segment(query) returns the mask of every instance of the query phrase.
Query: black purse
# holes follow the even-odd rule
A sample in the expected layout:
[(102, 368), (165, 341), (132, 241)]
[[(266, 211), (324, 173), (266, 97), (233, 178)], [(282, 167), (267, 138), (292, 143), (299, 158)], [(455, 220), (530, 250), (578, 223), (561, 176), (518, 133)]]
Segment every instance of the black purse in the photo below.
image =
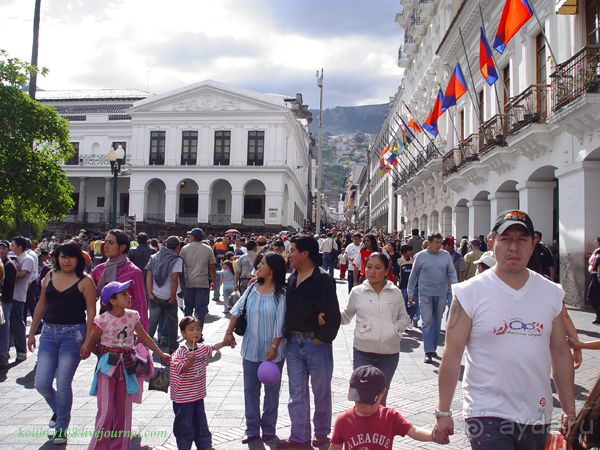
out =
[(250, 292), (255, 287), (253, 286), (245, 292), (244, 299), (243, 297), (244, 302), (240, 309), (240, 313), (233, 331), (236, 335), (242, 336), (244, 335), (247, 327), (246, 302)]

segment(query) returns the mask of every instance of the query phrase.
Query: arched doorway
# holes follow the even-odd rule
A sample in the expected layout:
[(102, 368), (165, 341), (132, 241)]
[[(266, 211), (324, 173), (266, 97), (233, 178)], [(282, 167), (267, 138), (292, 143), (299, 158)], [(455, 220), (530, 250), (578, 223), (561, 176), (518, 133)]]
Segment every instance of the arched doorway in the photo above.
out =
[[(442, 222), (441, 227), (443, 236), (448, 236), (452, 235), (452, 208), (449, 206), (445, 206), (442, 211)], [(458, 236), (455, 237), (458, 238)]]
[(166, 187), (164, 182), (159, 179), (152, 179), (147, 184), (147, 189), (146, 204), (144, 209), (145, 213), (145, 217), (144, 219), (147, 223), (159, 225), (164, 225), (165, 221), (165, 193)]
[(430, 233), (428, 234), (433, 234), (439, 232), (439, 214), (438, 212), (434, 210), (431, 214), (430, 221)]
[(249, 227), (256, 226), (261, 227), (265, 225), (265, 186), (260, 180), (251, 180), (244, 186), (244, 200), (242, 224)]
[(211, 189), (210, 211), (209, 218), (209, 222), (211, 226), (231, 226), (232, 197), (231, 192), (232, 188), (230, 184), (227, 180), (219, 179), (214, 182)]
[(177, 187), (179, 200), (178, 201), (178, 213), (176, 217), (176, 224), (195, 226), (198, 224), (198, 185), (193, 179), (185, 179), (179, 182)]

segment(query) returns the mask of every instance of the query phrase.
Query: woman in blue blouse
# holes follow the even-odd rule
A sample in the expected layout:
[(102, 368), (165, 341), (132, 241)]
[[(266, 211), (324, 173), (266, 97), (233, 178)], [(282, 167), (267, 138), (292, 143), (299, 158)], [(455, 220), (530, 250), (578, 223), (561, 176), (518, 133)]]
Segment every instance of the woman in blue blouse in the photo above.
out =
[(286, 264), (283, 257), (273, 251), (264, 254), (257, 268), (257, 283), (247, 289), (244, 294), (231, 311), (232, 316), (224, 340), (225, 345), (236, 343), (232, 333), (240, 313), (240, 309), (245, 308), (248, 323), (242, 342), (241, 353), (243, 360), (246, 430), (242, 443), (248, 443), (258, 438), (262, 427), (262, 440), (266, 442), (276, 438), (275, 434), (281, 379), (273, 386), (266, 386), (262, 416), (260, 410), (260, 396), (261, 384), (257, 375), (258, 368), (263, 360), (275, 361), (280, 371), (283, 369), (285, 344), (283, 340), (283, 327), (285, 316), (285, 284)]

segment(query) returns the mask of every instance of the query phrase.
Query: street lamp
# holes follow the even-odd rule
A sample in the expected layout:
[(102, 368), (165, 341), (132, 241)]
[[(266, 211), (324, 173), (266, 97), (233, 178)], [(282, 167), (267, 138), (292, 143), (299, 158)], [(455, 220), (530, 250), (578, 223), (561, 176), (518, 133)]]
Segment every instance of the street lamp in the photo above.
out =
[(112, 198), (112, 222), (111, 228), (114, 229), (116, 228), (117, 216), (117, 179), (122, 167), (125, 163), (125, 153), (121, 145), (119, 145), (116, 150), (112, 146), (110, 149), (107, 156), (111, 166), (111, 174), (113, 175)]

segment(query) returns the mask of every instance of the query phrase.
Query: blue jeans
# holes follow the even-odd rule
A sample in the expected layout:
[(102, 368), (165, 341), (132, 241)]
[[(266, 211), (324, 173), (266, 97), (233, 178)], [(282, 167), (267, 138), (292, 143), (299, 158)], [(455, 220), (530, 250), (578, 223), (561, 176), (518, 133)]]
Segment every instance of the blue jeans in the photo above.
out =
[(441, 326), (441, 322), (446, 304), (446, 298), (438, 296), (427, 296), (420, 293), (420, 303), (422, 323), (422, 333), (425, 353), (431, 353), (436, 351), (438, 344)]
[[(261, 428), (263, 433), (268, 434), (275, 434), (278, 415), (279, 396), (281, 383), (281, 379), (275, 384), (271, 386), (265, 386), (265, 393), (263, 407), (262, 418), (260, 412), (260, 399), (261, 383), (258, 378), (257, 372), (261, 362), (255, 362), (243, 359), (244, 393), (245, 402), (246, 434), (249, 436), (259, 436)], [(276, 363), (280, 371), (282, 371), (285, 360), (283, 359)]]
[(449, 286), (447, 296), (447, 306), (448, 308), (446, 312), (446, 322), (448, 321), (450, 309), (453, 297), (452, 290)]
[(478, 417), (466, 419), (466, 429), (466, 433), (470, 440), (472, 450), (545, 450), (549, 432), (549, 424), (527, 425), (515, 423), (509, 420), (496, 417)]
[(399, 361), (399, 353), (391, 354), (379, 354), (359, 351), (355, 347), (353, 350), (353, 368), (356, 369), (361, 366), (370, 365), (378, 368), (384, 373), (386, 380), (386, 392), (382, 399), (381, 403), (382, 407), (386, 405), (386, 401), (390, 386)]
[(24, 311), (24, 302), (20, 302), (13, 300), (13, 306), (11, 310), (10, 321), (10, 332), (11, 336), (14, 340), (14, 345), (16, 349), (17, 353), (27, 353), (26, 342), (26, 329), (23, 315)]
[(195, 309), (195, 315), (201, 323), (203, 329), (205, 318), (208, 312), (208, 308), (210, 289), (208, 288), (195, 288), (187, 287), (185, 295), (185, 305), (184, 312), (185, 316), (191, 316)]
[(204, 404), (204, 398), (198, 401), (184, 404), (173, 402), (174, 417), (173, 432), (176, 438), (177, 446), (180, 449), (191, 449), (193, 443), (195, 443), (197, 449), (205, 449), (211, 447), (212, 437), (208, 427)]
[[(35, 379), (35, 388), (43, 396), (53, 412), (57, 417), (55, 429), (59, 432), (69, 427), (73, 397), (72, 388), (72, 381), (80, 361), (80, 350), (85, 340), (86, 334), (86, 324), (77, 324), (55, 325), (46, 323), (40, 336)], [(53, 386), (53, 381), (56, 376), (56, 390)]]
[(310, 410), (309, 376), (313, 393), (315, 407), (313, 421), (315, 434), (328, 435), (331, 431), (332, 404), (331, 383), (333, 368), (332, 344), (316, 344), (310, 339), (299, 339), (293, 336), (287, 343), (286, 354), (290, 396), (288, 407), (291, 423), (291, 429), (290, 440), (297, 442), (307, 442), (311, 440)]
[[(166, 315), (162, 315), (158, 323), (157, 334), (158, 332), (158, 338), (161, 339), (166, 338), (168, 335), (168, 331), (167, 326), (168, 324)], [(148, 299), (149, 303), (150, 299)]]
[(215, 280), (215, 284), (213, 298), (215, 300), (219, 300), (220, 298), (220, 288), (221, 280), (222, 276), (218, 275), (217, 275)]
[(10, 303), (2, 303), (3, 312), (5, 319), (5, 323), (2, 325), (0, 325), (0, 364), (8, 364), (9, 359), (10, 337), (10, 322), (12, 306), (12, 302)]
[[(354, 271), (352, 270), (348, 270), (347, 274), (348, 286), (348, 293), (350, 293), (354, 285)], [(352, 262), (349, 262), (348, 266), (351, 267)]]
[(408, 295), (407, 288), (401, 288), (401, 292), (402, 292), (405, 303), (406, 310), (412, 322), (417, 322), (420, 318), (419, 295), (416, 288), (413, 295), (413, 302), (416, 303), (412, 306), (409, 306), (408, 301)]
[(333, 277), (334, 274), (335, 262), (332, 251), (328, 253), (323, 253), (323, 269), (326, 271)]
[(177, 336), (178, 334), (178, 308), (176, 302), (171, 304), (166, 300), (159, 299), (155, 297), (155, 299), (148, 299), (149, 324), (148, 333), (150, 337), (154, 337), (158, 325), (161, 320), (166, 319), (167, 323), (168, 343), (169, 351), (173, 353), (177, 350), (178, 346)]

